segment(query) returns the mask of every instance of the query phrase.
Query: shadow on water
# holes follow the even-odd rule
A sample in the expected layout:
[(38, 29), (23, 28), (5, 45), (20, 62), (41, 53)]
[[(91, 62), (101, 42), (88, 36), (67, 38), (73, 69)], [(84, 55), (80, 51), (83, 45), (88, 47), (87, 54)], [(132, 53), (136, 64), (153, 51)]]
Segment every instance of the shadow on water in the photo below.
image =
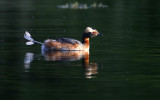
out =
[(38, 58), (41, 58), (41, 56), (43, 57), (45, 61), (51, 61), (55, 62), (57, 61), (64, 62), (68, 62), (80, 60), (82, 59), (82, 66), (84, 69), (84, 71), (86, 78), (96, 78), (92, 75), (94, 75), (98, 73), (98, 64), (96, 63), (90, 63), (89, 60), (89, 52), (87, 51), (50, 51), (52, 52), (47, 52), (40, 54), (36, 54), (28, 52), (26, 54), (24, 60), (24, 67), (26, 72), (28, 72), (30, 69), (30, 64), (31, 64), (33, 60), (37, 59), (39, 60), (43, 60)]

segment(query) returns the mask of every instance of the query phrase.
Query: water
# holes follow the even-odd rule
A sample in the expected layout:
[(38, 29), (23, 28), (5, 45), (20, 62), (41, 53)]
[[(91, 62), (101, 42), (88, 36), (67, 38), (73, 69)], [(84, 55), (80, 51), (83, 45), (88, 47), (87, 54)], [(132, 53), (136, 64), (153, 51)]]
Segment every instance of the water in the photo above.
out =
[[(33, 100), (37, 99), (42, 100), (52, 100), (50, 99), (67, 100), (73, 99), (80, 100), (100, 100), (145, 100), (157, 100), (160, 98), (159, 94), (160, 90), (160, 45), (160, 9), (158, 0), (101, 0), (103, 1), (96, 0), (92, 1), (88, 0), (82, 1), (76, 1), (72, 0), (68, 1), (62, 0), (44, 0), (37, 1), (33, 0), (16, 0), (12, 1), (6, 0), (0, 0), (0, 52), (0, 100), (8, 100), (12, 99), (17, 100)], [(42, 42), (46, 39), (51, 38), (58, 38), (65, 37), (74, 38), (80, 40), (83, 32), (86, 26), (90, 26), (97, 29), (101, 33), (103, 33), (103, 37), (91, 38), (91, 46), (89, 54), (82, 52), (53, 52), (49, 54), (41, 54), (40, 45), (26, 46), (23, 36), (25, 31), (29, 31), (35, 40)], [(76, 4), (72, 10), (73, 6), (64, 8), (59, 8), (59, 6), (66, 5)], [(99, 7), (94, 5), (104, 4), (106, 7)], [(89, 7), (83, 9), (81, 7)]]

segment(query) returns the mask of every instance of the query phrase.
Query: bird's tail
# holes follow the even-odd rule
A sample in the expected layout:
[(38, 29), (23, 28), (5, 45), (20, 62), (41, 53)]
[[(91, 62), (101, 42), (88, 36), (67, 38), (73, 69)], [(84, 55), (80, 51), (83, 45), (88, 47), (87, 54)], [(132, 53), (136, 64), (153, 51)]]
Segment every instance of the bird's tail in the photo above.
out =
[(43, 43), (36, 41), (33, 39), (28, 31), (25, 31), (24, 38), (29, 41), (25, 43), (27, 44), (25, 45), (33, 45), (35, 43), (41, 44), (42, 46)]

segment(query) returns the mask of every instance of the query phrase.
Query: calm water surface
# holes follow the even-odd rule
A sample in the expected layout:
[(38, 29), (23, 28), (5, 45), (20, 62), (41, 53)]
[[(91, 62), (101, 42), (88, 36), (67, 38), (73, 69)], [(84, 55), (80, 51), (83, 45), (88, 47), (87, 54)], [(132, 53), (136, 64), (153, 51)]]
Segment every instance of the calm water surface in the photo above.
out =
[[(160, 99), (159, 92), (160, 94), (160, 13), (160, 0), (111, 0), (81, 0), (66, 0), (44, 0), (16, 0), (12, 1), (8, 0), (0, 0), (0, 69), (0, 99), (3, 100), (53, 100), (51, 99), (60, 100), (136, 100), (156, 100)], [(91, 38), (91, 47), (89, 53), (83, 52), (52, 52), (44, 54), (41, 53), (41, 45), (26, 46), (23, 35), (26, 30), (31, 33), (35, 40), (42, 41), (49, 38), (55, 38), (68, 37), (80, 40), (86, 26), (90, 26), (97, 29), (101, 33), (103, 33), (103, 37)]]

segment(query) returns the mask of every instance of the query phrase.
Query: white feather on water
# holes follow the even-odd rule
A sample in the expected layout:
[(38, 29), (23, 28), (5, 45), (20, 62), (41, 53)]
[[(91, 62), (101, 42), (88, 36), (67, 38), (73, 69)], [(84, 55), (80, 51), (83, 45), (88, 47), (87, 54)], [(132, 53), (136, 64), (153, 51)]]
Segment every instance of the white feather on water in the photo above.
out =
[(26, 42), (26, 45), (33, 45), (35, 43), (31, 41), (30, 42)]

